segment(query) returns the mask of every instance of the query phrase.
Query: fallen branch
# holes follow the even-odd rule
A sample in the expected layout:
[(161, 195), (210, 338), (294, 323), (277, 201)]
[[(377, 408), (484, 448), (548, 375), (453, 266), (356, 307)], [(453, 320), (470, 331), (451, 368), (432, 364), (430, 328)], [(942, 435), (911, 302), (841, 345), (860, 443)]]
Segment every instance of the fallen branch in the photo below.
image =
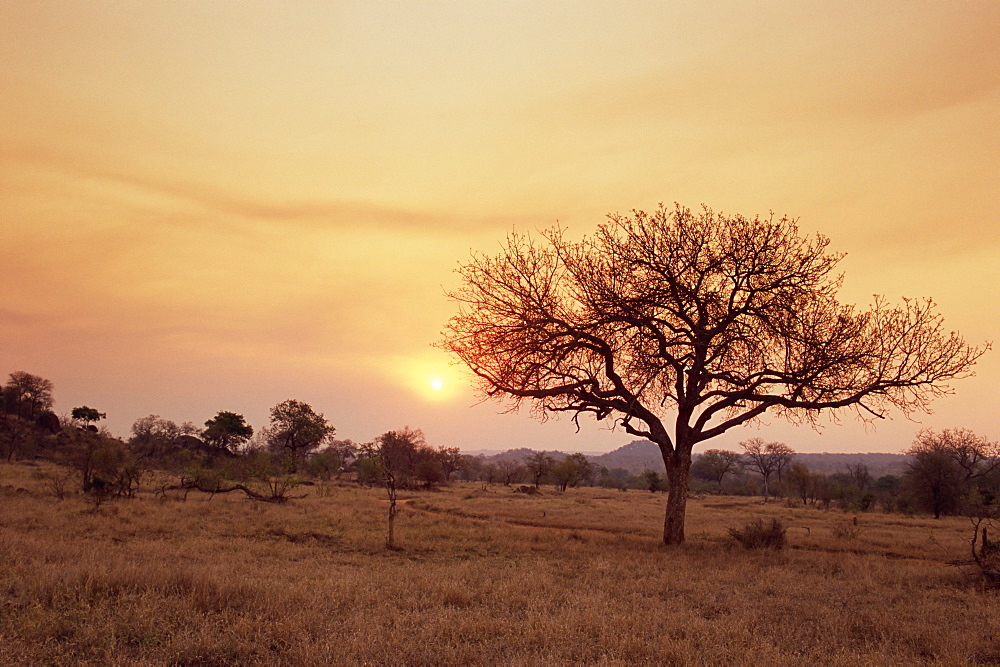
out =
[(171, 490), (182, 490), (186, 492), (192, 490), (196, 490), (213, 495), (220, 493), (227, 493), (235, 491), (243, 491), (251, 500), (280, 504), (289, 500), (305, 498), (305, 495), (297, 496), (277, 495), (267, 496), (256, 492), (242, 484), (235, 484), (231, 486), (206, 486), (194, 481), (190, 481), (175, 485), (165, 485), (160, 489), (159, 493), (164, 493)]
[(983, 529), (981, 553), (977, 553), (976, 549), (976, 545), (979, 540), (979, 530), (982, 519), (978, 519), (974, 521), (974, 533), (971, 542), (971, 552), (974, 561), (984, 576), (994, 584), (1000, 584), (1000, 571), (989, 568), (982, 558), (986, 554), (989, 544), (986, 534), (986, 528)]

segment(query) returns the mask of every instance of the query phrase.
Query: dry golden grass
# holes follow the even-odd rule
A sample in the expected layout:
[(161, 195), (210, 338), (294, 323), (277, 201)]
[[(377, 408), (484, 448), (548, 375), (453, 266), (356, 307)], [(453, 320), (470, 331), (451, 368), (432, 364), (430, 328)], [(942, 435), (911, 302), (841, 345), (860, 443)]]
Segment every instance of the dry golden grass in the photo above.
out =
[[(496, 485), (486, 492), (468, 484), (409, 496), (397, 521), (398, 552), (384, 550), (385, 508), (382, 491), (345, 485), (278, 507), (231, 496), (190, 495), (186, 502), (156, 499), (152, 494), (92, 509), (79, 495), (59, 503), (33, 475), (38, 466), (0, 465), (0, 664), (344, 664), (636, 664), (971, 663), (1000, 661), (1000, 605), (995, 591), (985, 590), (974, 576), (943, 564), (968, 555), (969, 522), (861, 514), (857, 531), (846, 530), (853, 516), (743, 498), (707, 497), (689, 502), (688, 545), (664, 549), (659, 542), (664, 496), (583, 488), (524, 497)], [(747, 552), (733, 545), (726, 530), (755, 516), (778, 517), (789, 526), (787, 549), (779, 552)]]

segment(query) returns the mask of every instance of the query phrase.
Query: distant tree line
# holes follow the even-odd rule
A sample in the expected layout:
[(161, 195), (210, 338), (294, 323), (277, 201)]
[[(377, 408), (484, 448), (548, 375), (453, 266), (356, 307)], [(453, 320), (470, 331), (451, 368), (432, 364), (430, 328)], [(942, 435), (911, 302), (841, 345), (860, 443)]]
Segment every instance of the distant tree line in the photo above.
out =
[[(85, 404), (60, 417), (53, 413), (53, 382), (18, 370), (0, 388), (0, 453), (6, 461), (44, 457), (65, 465), (73, 474), (49, 481), (60, 498), (76, 489), (99, 503), (112, 498), (133, 498), (142, 484), (152, 481), (154, 472), (166, 473), (174, 482), (160, 485), (159, 491), (223, 493), (240, 490), (256, 500), (283, 502), (302, 483), (325, 485), (349, 472), (356, 483), (369, 484), (379, 481), (379, 472), (374, 470), (370, 447), (335, 438), (335, 427), (308, 403), (291, 398), (272, 407), (268, 425), (256, 432), (239, 412), (221, 411), (200, 426), (192, 422), (177, 423), (154, 413), (136, 420), (125, 438), (116, 437), (99, 425), (107, 414)], [(464, 464), (459, 448), (428, 446), (419, 431), (402, 430), (413, 437), (393, 465), (398, 472), (399, 488), (430, 488), (450, 481)]]
[(965, 429), (937, 431), (921, 430), (906, 453), (909, 457), (902, 475), (885, 474), (875, 478), (863, 462), (847, 464), (843, 471), (826, 474), (812, 471), (804, 464), (795, 460), (793, 451), (780, 443), (767, 443), (754, 439), (742, 443), (744, 455), (720, 450), (708, 450), (697, 457), (692, 467), (692, 487), (701, 492), (737, 495), (783, 496), (787, 502), (826, 509), (834, 508), (854, 512), (874, 511), (930, 514), (936, 517), (949, 514), (976, 515), (993, 512), (1000, 497), (1000, 445)]
[[(239, 490), (260, 501), (283, 502), (300, 483), (317, 484), (322, 495), (328, 484), (337, 480), (369, 486), (386, 486), (392, 504), (397, 490), (432, 489), (456, 480), (512, 489), (550, 487), (560, 493), (582, 486), (654, 492), (669, 491), (666, 475), (648, 469), (639, 474), (596, 464), (585, 455), (517, 450), (492, 458), (462, 454), (458, 447), (432, 447), (417, 428), (386, 432), (369, 444), (337, 439), (335, 427), (309, 404), (292, 398), (272, 407), (269, 424), (257, 432), (240, 413), (223, 410), (200, 426), (190, 422), (177, 423), (153, 414), (135, 420), (127, 438), (116, 438), (99, 425), (107, 414), (85, 404), (60, 417), (53, 412), (53, 382), (18, 370), (0, 388), (0, 456), (7, 461), (44, 457), (63, 463), (69, 472), (49, 480), (58, 497), (77, 490), (99, 503), (115, 497), (130, 498), (159, 471), (175, 480), (159, 487), (161, 491), (221, 493)], [(739, 444), (743, 452), (709, 449), (695, 456), (690, 473), (690, 493), (753, 495), (823, 509), (917, 513), (985, 515), (1000, 501), (1000, 445), (968, 430), (920, 431), (909, 449), (905, 472), (873, 477), (863, 462), (848, 463), (841, 471), (826, 474), (810, 470), (787, 444), (752, 438)]]

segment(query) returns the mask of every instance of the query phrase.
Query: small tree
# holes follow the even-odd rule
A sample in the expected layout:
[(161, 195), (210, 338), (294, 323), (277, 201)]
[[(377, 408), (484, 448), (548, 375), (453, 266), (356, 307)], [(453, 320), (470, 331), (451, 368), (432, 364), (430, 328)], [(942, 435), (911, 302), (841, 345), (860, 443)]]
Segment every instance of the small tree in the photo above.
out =
[(375, 464), (377, 472), (385, 486), (389, 503), (386, 547), (395, 550), (394, 524), (397, 513), (397, 491), (400, 486), (400, 478), (406, 475), (411, 475), (416, 451), (426, 448), (422, 431), (412, 430), (407, 427), (399, 431), (390, 431), (383, 434), (374, 441), (361, 447), (363, 456)]
[(213, 418), (205, 422), (205, 429), (202, 434), (202, 438), (210, 446), (221, 451), (234, 454), (238, 451), (239, 447), (248, 441), (254, 434), (253, 428), (247, 424), (243, 415), (226, 411), (221, 411)]
[(11, 418), (12, 419), (2, 418), (0, 422), (0, 440), (6, 460), (10, 462), (16, 457), (23, 457), (26, 451), (30, 451), (32, 443), (36, 436), (36, 430), (33, 425), (21, 419)]
[(6, 414), (12, 414), (24, 420), (35, 421), (42, 412), (51, 410), (54, 401), (53, 396), (54, 385), (50, 380), (22, 371), (17, 371), (10, 374), (7, 385), (3, 389), (3, 395)]
[(173, 448), (173, 444), (176, 438), (181, 435), (181, 429), (175, 422), (162, 418), (158, 415), (152, 414), (136, 420), (131, 427), (132, 436), (128, 443), (139, 453), (145, 456), (159, 458), (165, 456)]
[(537, 490), (541, 482), (549, 473), (555, 464), (555, 459), (544, 452), (534, 452), (527, 457), (524, 465), (527, 470), (533, 484)]
[[(219, 486), (209, 490), (216, 493), (240, 490), (253, 499), (280, 504), (292, 498), (289, 494), (300, 484), (300, 478), (280, 458), (280, 454), (262, 449), (249, 452), (238, 461), (237, 471), (240, 478), (254, 488), (239, 484), (231, 486), (221, 486), (222, 479), (218, 478)], [(205, 492), (206, 488), (196, 487)]]
[(73, 408), (71, 412), (72, 419), (82, 422), (85, 428), (86, 428), (102, 419), (106, 419), (106, 414), (85, 405), (84, 406)]
[(412, 477), (421, 482), (426, 489), (431, 489), (437, 485), (443, 483), (446, 479), (441, 460), (437, 453), (429, 448), (419, 451), (413, 466), (412, 471)]
[(795, 462), (790, 465), (786, 474), (786, 478), (788, 485), (802, 501), (804, 505), (808, 504), (809, 499), (814, 497), (814, 477), (808, 467), (799, 462)]
[(794, 453), (793, 449), (782, 443), (775, 442), (765, 443), (761, 438), (753, 438), (740, 443), (745, 453), (747, 467), (762, 475), (765, 504), (770, 496), (769, 485), (769, 479), (771, 475), (778, 471), (790, 462)]
[(666, 490), (665, 487), (663, 478), (655, 471), (648, 469), (646, 469), (643, 473), (642, 477), (646, 486), (650, 492), (654, 493), (658, 491)]
[(443, 473), (445, 482), (450, 482), (451, 475), (462, 469), (464, 462), (461, 450), (457, 447), (446, 447), (442, 446), (437, 449), (437, 457), (439, 462), (440, 468)]
[(576, 487), (582, 480), (589, 479), (592, 474), (592, 465), (585, 455), (578, 452), (565, 457), (551, 466), (549, 473), (555, 485), (565, 492), (568, 487)]
[(856, 486), (859, 492), (864, 492), (871, 483), (872, 479), (868, 469), (864, 463), (860, 461), (853, 465), (847, 464), (848, 473)]
[[(486, 464), (484, 455), (475, 456), (464, 454), (461, 457), (461, 464), (458, 472), (459, 478), (465, 481), (484, 481), (483, 473)], [(496, 479), (495, 472), (490, 483)]]
[(513, 483), (521, 480), (526, 473), (525, 467), (516, 461), (509, 459), (503, 459), (496, 464), (497, 468), (497, 473), (500, 480), (505, 486), (509, 486)]
[(287, 456), (289, 468), (293, 473), (306, 455), (315, 450), (334, 435), (335, 430), (321, 413), (317, 413), (309, 404), (291, 399), (274, 406), (271, 410), (271, 423), (265, 434), (268, 445), (273, 451), (283, 453)]
[(342, 473), (357, 456), (358, 447), (352, 440), (333, 440), (328, 446), (317, 452), (309, 459), (309, 471), (326, 482)]
[(477, 478), (480, 481), (484, 483), (483, 489), (485, 490), (489, 485), (494, 483), (500, 479), (500, 474), (498, 465), (494, 463), (484, 463), (480, 466)]
[(885, 474), (874, 481), (874, 488), (875, 500), (881, 507), (884, 512), (889, 513), (897, 510), (899, 503), (899, 490), (901, 486), (901, 478), (890, 474)]
[(145, 459), (132, 446), (106, 434), (88, 429), (66, 429), (59, 434), (60, 448), (68, 463), (80, 475), (81, 489), (98, 506), (106, 500), (113, 497), (134, 498), (149, 470)]
[(986, 478), (1000, 467), (1000, 446), (965, 429), (946, 430), (939, 433), (929, 430), (922, 430), (916, 435), (913, 445), (906, 451), (911, 457), (905, 476), (907, 484), (919, 505), (933, 513), (936, 519), (944, 513), (958, 512), (969, 502), (978, 481)]
[(691, 471), (692, 475), (705, 480), (715, 482), (718, 492), (721, 493), (724, 478), (729, 474), (738, 472), (742, 467), (740, 454), (732, 451), (715, 449), (710, 449), (697, 456), (692, 465)]

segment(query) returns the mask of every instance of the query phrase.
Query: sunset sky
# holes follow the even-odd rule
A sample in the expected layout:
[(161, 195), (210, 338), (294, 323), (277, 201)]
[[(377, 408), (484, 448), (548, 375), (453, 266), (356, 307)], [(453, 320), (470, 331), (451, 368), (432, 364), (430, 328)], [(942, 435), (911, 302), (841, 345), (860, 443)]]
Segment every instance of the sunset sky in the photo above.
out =
[[(126, 436), (133, 421), (148, 414), (201, 424), (222, 409), (242, 413), (257, 430), (266, 425), (269, 407), (290, 397), (307, 401), (331, 420), (339, 437), (362, 441), (403, 425), (423, 429), (430, 443), (474, 450), (514, 448), (608, 451), (634, 438), (587, 423), (579, 434), (566, 419), (543, 424), (477, 401), (460, 369), (432, 345), (454, 308), (443, 293), (456, 286), (455, 267), (473, 251), (495, 252), (507, 232), (564, 224), (577, 235), (592, 231), (606, 214), (674, 202), (729, 213), (787, 214), (846, 254), (842, 300), (866, 306), (874, 294), (935, 298), (949, 325), (977, 345), (1000, 337), (1000, 2), (537, 2), (195, 2), (5, 0), (0, 8), (0, 380), (20, 369), (54, 381), (57, 414), (85, 403), (107, 413), (111, 432)], [(850, 421), (816, 432), (769, 420), (700, 447), (731, 447), (748, 436), (782, 440), (798, 451), (901, 451), (919, 428), (965, 427), (1000, 440), (1000, 350), (994, 350), (918, 423), (899, 417), (870, 429)]]

